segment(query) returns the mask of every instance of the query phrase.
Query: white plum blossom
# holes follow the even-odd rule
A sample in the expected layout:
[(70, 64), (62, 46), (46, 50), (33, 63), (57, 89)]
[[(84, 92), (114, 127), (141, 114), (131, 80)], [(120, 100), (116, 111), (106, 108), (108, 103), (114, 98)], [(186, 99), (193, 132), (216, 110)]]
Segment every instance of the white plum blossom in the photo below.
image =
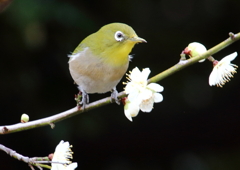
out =
[(238, 66), (234, 64), (231, 63), (231, 61), (235, 59), (237, 56), (237, 52), (235, 52), (223, 58), (222, 60), (218, 61), (217, 60), (213, 61), (213, 65), (214, 65), (213, 69), (209, 77), (209, 85), (212, 86), (217, 85), (215, 86), (221, 87), (227, 82), (231, 81), (230, 80), (236, 72), (236, 70)]
[(127, 83), (125, 89), (125, 93), (129, 95), (128, 96), (125, 102), (125, 106), (124, 109), (126, 117), (131, 121), (132, 121), (132, 117), (134, 117), (138, 115), (139, 110), (143, 111), (144, 112), (150, 112), (153, 108), (153, 104), (156, 103), (160, 102), (163, 100), (163, 96), (158, 92), (162, 92), (164, 88), (158, 84), (156, 83), (152, 83), (148, 84), (148, 77), (150, 73), (150, 68), (146, 68), (141, 72), (137, 67), (132, 70), (132, 71), (130, 75), (128, 75), (129, 82)]
[(70, 147), (69, 142), (64, 142), (62, 139), (59, 144), (56, 147), (55, 151), (53, 155), (52, 162), (51, 166), (52, 166), (51, 170), (74, 170), (79, 165), (75, 162), (76, 163), (73, 163), (69, 160), (73, 158), (72, 154), (74, 153), (71, 150), (71, 145)]
[(138, 103), (136, 102), (130, 102), (127, 98), (125, 101), (124, 110), (125, 116), (131, 121), (132, 121), (132, 117), (136, 117), (138, 115), (140, 108)]

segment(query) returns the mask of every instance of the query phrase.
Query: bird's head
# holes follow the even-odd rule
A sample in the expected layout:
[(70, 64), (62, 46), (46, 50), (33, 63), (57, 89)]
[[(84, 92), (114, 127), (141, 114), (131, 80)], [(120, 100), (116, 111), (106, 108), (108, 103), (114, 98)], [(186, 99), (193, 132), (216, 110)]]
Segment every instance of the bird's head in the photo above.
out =
[(138, 37), (134, 30), (129, 26), (125, 24), (121, 23), (112, 23), (102, 27), (99, 31), (95, 33), (98, 38), (98, 44), (97, 44), (100, 50), (103, 57), (106, 57), (115, 62), (122, 62), (120, 61), (126, 62), (127, 59), (128, 61), (128, 56), (135, 44), (140, 43), (144, 43), (148, 42), (145, 39)]
[(119, 48), (121, 48), (121, 46), (131, 46), (131, 48), (137, 43), (147, 42), (142, 38), (138, 37), (134, 30), (129, 26), (125, 24), (121, 23), (112, 23), (102, 27), (97, 33), (102, 37), (100, 38), (105, 45), (110, 46), (116, 46)]

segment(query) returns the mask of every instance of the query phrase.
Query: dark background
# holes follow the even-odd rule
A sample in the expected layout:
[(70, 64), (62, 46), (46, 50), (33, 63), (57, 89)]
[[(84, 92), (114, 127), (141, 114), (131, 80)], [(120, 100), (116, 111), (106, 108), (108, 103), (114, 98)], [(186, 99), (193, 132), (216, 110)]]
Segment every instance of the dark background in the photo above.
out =
[[(83, 38), (99, 29), (103, 25), (113, 22), (122, 22), (132, 26), (140, 37), (145, 38), (149, 43), (136, 45), (132, 52), (135, 56), (129, 70), (137, 66), (141, 69), (148, 67), (152, 70), (150, 77), (178, 63), (181, 51), (191, 42), (197, 41), (210, 48), (227, 38), (229, 32), (239, 33), (240, 29), (240, 1), (236, 0), (136, 0), (106, 1), (88, 0), (83, 1), (71, 0), (67, 1), (53, 0), (22, 0), (13, 2), (0, 13), (0, 78), (0, 125), (6, 125), (18, 123), (22, 113), (26, 113), (34, 120), (53, 115), (71, 108), (75, 106), (74, 95), (78, 92), (68, 71), (68, 58), (66, 54), (70, 54)], [(73, 145), (74, 157), (73, 161), (77, 161), (81, 170), (97, 169), (102, 170), (226, 170), (240, 170), (240, 164), (240, 88), (240, 77), (237, 73), (234, 78), (222, 88), (208, 86), (208, 78), (213, 66), (209, 61), (189, 67), (159, 82), (165, 88), (163, 93), (164, 99), (162, 103), (155, 104), (154, 109), (151, 113), (141, 113), (131, 122), (125, 117), (123, 107), (115, 104), (108, 105), (57, 123), (53, 130), (49, 127), (43, 127), (21, 132), (0, 136), (0, 143), (26, 156), (45, 156), (54, 151), (60, 140), (68, 141)], [(21, 169), (31, 169), (26, 164), (8, 156), (4, 152), (0, 152), (0, 169), (16, 170)], [(236, 51), (240, 52), (240, 42), (237, 42), (213, 56), (218, 60), (229, 54)], [(90, 100), (94, 101), (110, 95), (110, 94), (90, 95)], [(237, 57), (232, 63), (239, 65), (240, 61)], [(120, 92), (123, 88), (120, 84), (117, 88)]]

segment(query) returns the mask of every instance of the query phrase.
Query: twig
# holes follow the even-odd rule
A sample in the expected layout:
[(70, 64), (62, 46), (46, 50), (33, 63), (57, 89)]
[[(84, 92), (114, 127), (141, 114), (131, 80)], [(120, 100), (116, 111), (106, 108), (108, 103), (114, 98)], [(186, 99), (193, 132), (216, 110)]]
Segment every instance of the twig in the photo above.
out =
[(0, 144), (0, 150), (4, 151), (5, 152), (12, 157), (20, 161), (22, 161), (29, 164), (30, 168), (34, 170), (34, 169), (33, 165), (39, 167), (37, 168), (42, 169), (41, 167), (47, 168), (50, 169), (52, 168), (50, 166), (41, 164), (42, 163), (51, 163), (51, 161), (49, 161), (48, 157), (36, 157), (30, 158), (26, 156), (24, 156), (9, 148), (4, 146), (5, 145)]
[[(44, 118), (33, 121), (30, 121), (26, 123), (19, 123), (17, 124), (0, 126), (0, 134), (5, 134), (17, 132), (34, 128), (49, 125), (53, 127), (54, 123), (71, 117), (81, 113), (86, 112), (88, 111), (111, 103), (110, 98), (111, 97), (108, 97), (91, 103), (85, 107), (84, 112), (83, 110), (76, 107), (49, 117)], [(230, 33), (230, 37), (224, 41), (210, 49), (206, 52), (203, 54), (196, 57), (191, 58), (186, 62), (183, 64), (179, 64), (179, 63), (166, 70), (151, 78), (150, 78), (148, 82), (157, 82), (173, 74), (178, 71), (182, 70), (182, 69), (195, 63), (202, 59), (209, 57), (230, 45), (240, 39), (240, 33), (236, 34)], [(124, 97), (127, 95), (123, 92), (122, 92), (117, 96), (120, 98)]]

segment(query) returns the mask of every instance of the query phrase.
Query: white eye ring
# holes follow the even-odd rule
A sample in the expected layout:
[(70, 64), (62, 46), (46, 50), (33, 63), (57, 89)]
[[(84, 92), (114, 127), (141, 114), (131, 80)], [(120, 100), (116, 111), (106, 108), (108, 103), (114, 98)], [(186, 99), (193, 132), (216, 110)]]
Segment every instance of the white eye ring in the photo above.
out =
[(119, 42), (123, 40), (124, 39), (124, 35), (121, 31), (117, 31), (114, 36), (117, 42), (118, 40)]

